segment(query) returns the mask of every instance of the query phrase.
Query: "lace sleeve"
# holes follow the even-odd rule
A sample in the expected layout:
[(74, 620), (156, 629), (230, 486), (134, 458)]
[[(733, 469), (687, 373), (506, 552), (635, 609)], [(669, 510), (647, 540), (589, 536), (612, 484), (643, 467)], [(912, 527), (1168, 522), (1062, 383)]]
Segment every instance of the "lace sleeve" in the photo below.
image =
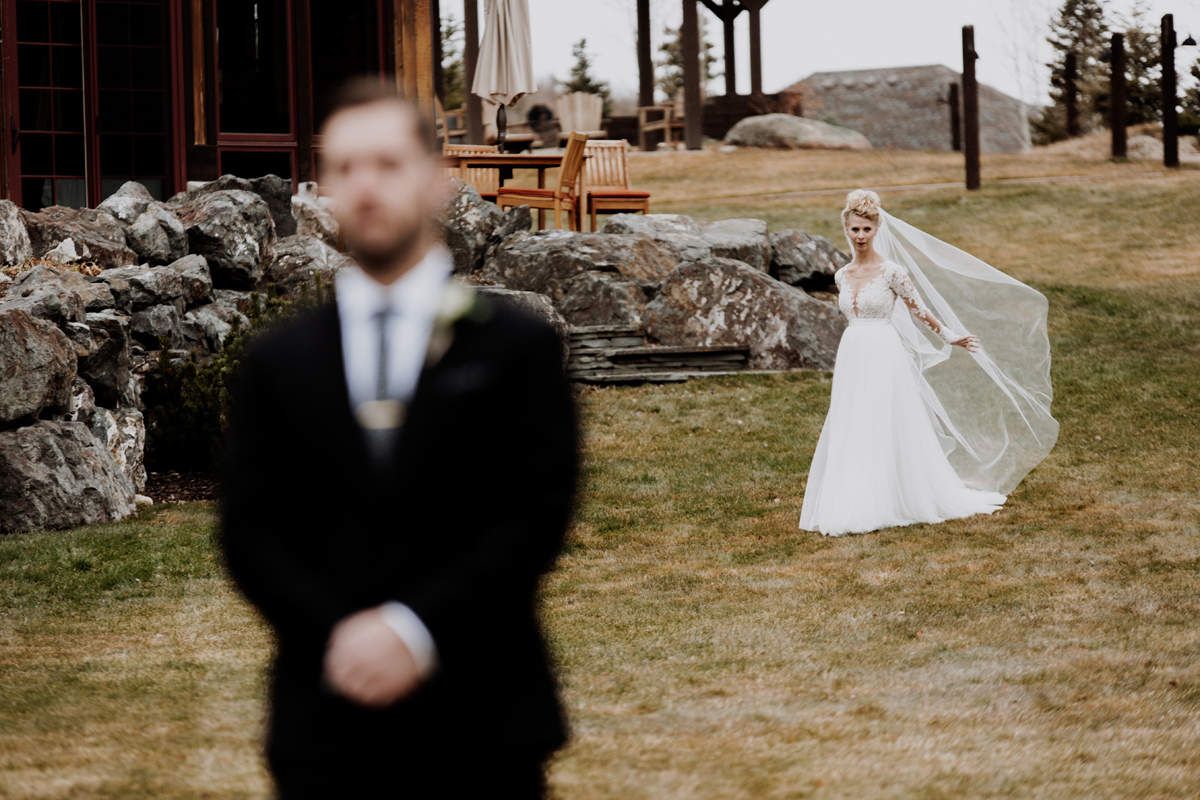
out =
[(948, 344), (961, 339), (962, 335), (951, 330), (944, 325), (930, 312), (921, 299), (913, 284), (903, 270), (893, 265), (889, 265), (887, 282), (890, 287), (905, 304), (912, 315), (937, 337)]

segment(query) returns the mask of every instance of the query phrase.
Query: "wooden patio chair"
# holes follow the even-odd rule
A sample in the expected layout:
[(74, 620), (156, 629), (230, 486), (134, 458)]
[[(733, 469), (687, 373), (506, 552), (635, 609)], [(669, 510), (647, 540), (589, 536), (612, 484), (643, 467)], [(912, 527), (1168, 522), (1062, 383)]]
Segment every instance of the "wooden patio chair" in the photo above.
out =
[(561, 127), (560, 141), (565, 141), (571, 132), (581, 132), (587, 134), (589, 138), (603, 139), (607, 135), (603, 128), (603, 100), (599, 95), (583, 92), (574, 92), (562, 96), (555, 103), (556, 111)]
[[(671, 138), (673, 108), (671, 102), (660, 105), (638, 107), (639, 149), (644, 152), (648, 150), (647, 141), (647, 133), (662, 131), (664, 141), (669, 142)], [(650, 119), (651, 115), (656, 115), (655, 119)]]
[(590, 140), (586, 141), (585, 152), (587, 156), (584, 167), (587, 211), (590, 215), (592, 232), (597, 230), (597, 213), (649, 213), (650, 192), (631, 189), (628, 166), (629, 143), (625, 140)]
[[(457, 168), (447, 168), (448, 177), (457, 177), (474, 187), (483, 198), (492, 202), (496, 202), (500, 185), (500, 170), (488, 168), (469, 168), (465, 166)], [(448, 144), (443, 146), (443, 155), (485, 155), (498, 153), (498, 147), (491, 145), (454, 145)]]
[(527, 204), (532, 209), (554, 210), (556, 227), (562, 230), (564, 213), (568, 214), (568, 225), (570, 230), (579, 231), (582, 220), (580, 199), (586, 184), (582, 171), (587, 135), (580, 132), (571, 132), (568, 137), (566, 148), (559, 173), (558, 186), (554, 189), (525, 188), (502, 186), (499, 190), (498, 204), (503, 209)]

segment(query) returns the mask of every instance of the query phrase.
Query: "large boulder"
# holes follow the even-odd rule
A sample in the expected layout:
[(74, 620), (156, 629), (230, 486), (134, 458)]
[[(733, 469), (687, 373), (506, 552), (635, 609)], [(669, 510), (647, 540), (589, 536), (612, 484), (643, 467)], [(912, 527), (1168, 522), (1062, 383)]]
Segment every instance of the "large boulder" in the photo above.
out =
[(143, 262), (153, 265), (169, 264), (188, 254), (188, 236), (176, 215), (157, 202), (149, 204), (146, 208), (126, 230), (126, 238), (129, 245), (138, 255)]
[(441, 219), (445, 241), (454, 258), (454, 269), (456, 273), (469, 274), (483, 267), (485, 258), (490, 248), (517, 232), (529, 230), (532, 220), (529, 208), (521, 205), (504, 212), (495, 204), (483, 199), (476, 189), (469, 184), (453, 178), (454, 191)]
[(756, 369), (832, 368), (845, 320), (836, 308), (741, 262), (716, 258), (703, 262), (681, 263), (664, 282), (659, 295), (646, 306), (645, 318), (647, 336), (664, 345), (686, 346), (705, 345), (742, 345), (750, 347), (749, 367)]
[(570, 352), (570, 344), (569, 327), (563, 315), (557, 311), (550, 299), (544, 295), (532, 292), (513, 290), (495, 286), (479, 286), (475, 289), (482, 295), (494, 301), (507, 304), (548, 323), (558, 335), (562, 344), (563, 364), (566, 365)]
[(134, 313), (130, 319), (130, 332), (133, 338), (149, 350), (159, 350), (161, 340), (165, 338), (168, 342), (171, 349), (186, 349), (190, 344), (182, 328), (182, 314), (174, 304), (163, 304), (148, 307)]
[(712, 242), (703, 235), (703, 228), (689, 216), (664, 214), (646, 215), (620, 214), (611, 216), (600, 230), (605, 234), (642, 234), (669, 248), (673, 252), (676, 262), (705, 260), (712, 255)]
[(36, 417), (48, 408), (70, 412), (72, 384), (77, 374), (76, 349), (65, 333), (52, 323), (33, 317), (22, 309), (0, 311), (0, 425)]
[(268, 207), (278, 237), (282, 238), (293, 235), (297, 232), (295, 219), (292, 212), (292, 185), (290, 180), (271, 174), (252, 179), (242, 178), (232, 174), (226, 174), (215, 180), (206, 182), (194, 189), (175, 196), (169, 202), (173, 205), (180, 205), (205, 195), (227, 190), (247, 191), (258, 195)]
[(73, 209), (60, 206), (51, 206), (39, 212), (21, 211), (21, 215), (30, 239), (34, 256), (43, 256), (68, 238), (72, 239), (77, 249), (82, 251), (85, 247), (90, 254), (89, 258), (102, 268), (112, 268), (138, 263), (138, 256), (127, 244), (123, 226), (119, 220), (107, 211), (90, 209)]
[(349, 259), (338, 252), (320, 239), (309, 235), (297, 235), (277, 240), (274, 259), (260, 281), (260, 285), (274, 284), (280, 296), (298, 300), (302, 295), (301, 285), (308, 285), (310, 296), (314, 296), (316, 285), (316, 276), (320, 275), (321, 285), (327, 288), (332, 285), (338, 272), (349, 263)]
[(205, 304), (211, 301), (213, 293), (213, 281), (206, 260), (200, 255), (188, 255), (166, 266), (179, 276), (182, 293), (181, 297), (185, 306), (189, 308)]
[(100, 203), (97, 209), (108, 213), (125, 225), (131, 225), (147, 208), (155, 200), (144, 185), (136, 181), (127, 181), (113, 194)]
[(32, 245), (18, 206), (6, 199), (0, 201), (0, 264), (22, 264), (33, 256)]
[(38, 266), (22, 274), (10, 285), (0, 308), (22, 308), (34, 316), (64, 327), (68, 322), (83, 322), (87, 311), (113, 307), (115, 300), (110, 288), (102, 284), (95, 284), (77, 272), (45, 266)]
[(295, 233), (317, 237), (333, 248), (338, 248), (339, 225), (332, 211), (332, 202), (327, 198), (319, 197), (315, 183), (305, 182), (300, 184), (298, 192), (291, 198), (291, 209), (295, 224)]
[(642, 308), (647, 298), (676, 265), (677, 259), (670, 249), (642, 235), (541, 231), (535, 234), (517, 233), (495, 246), (483, 270), (482, 276), (510, 289), (546, 294), (571, 325), (639, 324)]
[(794, 228), (771, 234), (771, 275), (782, 281), (808, 291), (837, 292), (834, 277), (836, 271), (849, 262), (851, 258), (825, 236), (813, 236)]
[(771, 260), (771, 253), (767, 223), (762, 220), (747, 218), (723, 220), (701, 224), (702, 237), (710, 243), (712, 256), (737, 260), (763, 271), (768, 271)]
[(734, 125), (726, 135), (725, 142), (731, 145), (769, 148), (802, 149), (868, 150), (873, 148), (864, 135), (849, 128), (787, 114), (777, 113), (744, 118)]
[(31, 426), (0, 432), (0, 532), (7, 533), (68, 528), (122, 519), (135, 511), (135, 487), (104, 445), (98, 443), (85, 423), (42, 421)]
[(128, 478), (136, 493), (141, 493), (146, 486), (147, 474), (144, 464), (146, 431), (143, 414), (136, 409), (128, 408), (113, 410), (98, 407), (89, 419), (88, 426), (93, 436), (100, 445), (106, 448), (113, 461)]
[(276, 234), (269, 207), (256, 193), (239, 190), (222, 190), (193, 197), (184, 196), (176, 205), (177, 197), (172, 200), (172, 206), (187, 232), (189, 251), (205, 257), (215, 285), (220, 288), (249, 289), (254, 287), (273, 257)]
[(189, 345), (202, 349), (210, 353), (217, 353), (224, 349), (225, 343), (235, 326), (245, 331), (249, 326), (249, 319), (240, 312), (214, 303), (195, 308), (187, 312), (182, 319), (182, 334)]
[(128, 285), (128, 302), (131, 309), (135, 311), (157, 305), (176, 302), (184, 297), (184, 284), (180, 272), (170, 267), (133, 266), (102, 271), (97, 277), (99, 281), (109, 284), (111, 289), (117, 280)]
[(94, 344), (88, 355), (79, 361), (79, 373), (92, 387), (98, 405), (110, 408), (138, 406), (140, 395), (140, 385), (131, 372), (132, 359), (129, 316), (110, 310), (87, 314), (86, 323), (91, 332)]

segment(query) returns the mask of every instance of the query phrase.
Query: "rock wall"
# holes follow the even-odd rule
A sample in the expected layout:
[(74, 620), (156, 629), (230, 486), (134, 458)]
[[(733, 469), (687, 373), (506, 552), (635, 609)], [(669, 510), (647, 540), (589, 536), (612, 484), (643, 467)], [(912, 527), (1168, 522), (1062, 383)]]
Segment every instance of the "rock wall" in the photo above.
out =
[(147, 432), (142, 397), (145, 373), (152, 368), (163, 339), (176, 359), (194, 351), (200, 359), (221, 351), (234, 326), (246, 327), (250, 291), (275, 286), (280, 296), (296, 300), (314, 287), (317, 275), (328, 285), (348, 260), (329, 245), (338, 239), (337, 224), (324, 203), (310, 196), (293, 203), (290, 183), (273, 175), (249, 181), (228, 176), (160, 203), (141, 185), (130, 181), (95, 209), (48, 208), (34, 214), (0, 199), (0, 256), (7, 268), (0, 283), (0, 532), (69, 527), (121, 518), (131, 513), (147, 479), (144, 461)]

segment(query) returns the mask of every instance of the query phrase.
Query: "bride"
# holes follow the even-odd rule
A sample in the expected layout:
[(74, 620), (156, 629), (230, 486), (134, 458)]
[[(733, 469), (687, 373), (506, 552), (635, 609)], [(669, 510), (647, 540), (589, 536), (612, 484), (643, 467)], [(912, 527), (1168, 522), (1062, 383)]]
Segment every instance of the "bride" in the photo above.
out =
[(850, 193), (841, 219), (855, 258), (836, 273), (840, 309), (850, 320), (838, 348), (829, 409), (811, 465), (800, 517), (800, 528), (834, 536), (918, 523), (934, 523), (999, 510), (1013, 488), (1053, 447), (1059, 427), (1050, 414), (1051, 393), (1045, 296), (974, 258), (886, 214), (876, 193), (860, 189)]

